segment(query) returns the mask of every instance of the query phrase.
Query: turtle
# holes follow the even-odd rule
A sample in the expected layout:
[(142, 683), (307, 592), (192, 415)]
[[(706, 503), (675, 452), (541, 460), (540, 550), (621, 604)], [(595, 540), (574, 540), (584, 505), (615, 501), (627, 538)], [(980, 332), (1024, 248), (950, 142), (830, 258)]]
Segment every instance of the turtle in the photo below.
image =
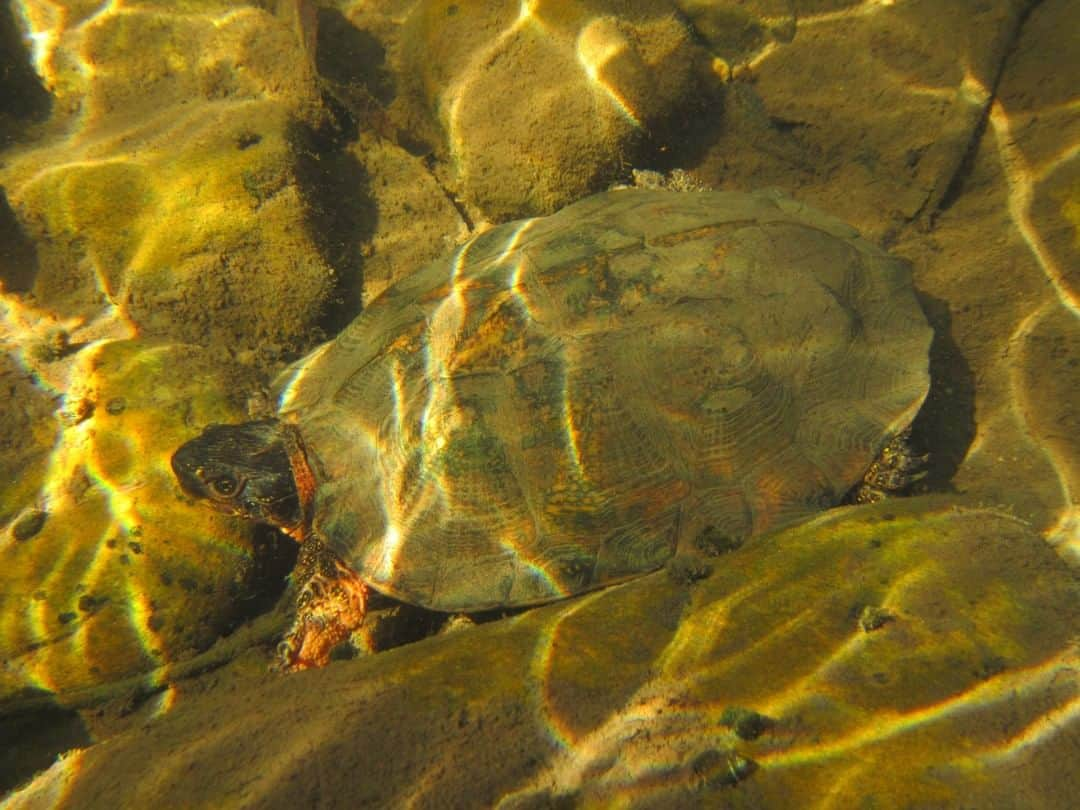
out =
[(453, 614), (536, 605), (610, 585), (661, 568), (677, 555), (709, 553), (836, 505), (853, 492), (860, 501), (906, 485), (915, 466), (903, 449), (908, 428), (928, 393), (931, 329), (916, 297), (909, 265), (874, 246), (849, 225), (778, 192), (677, 191), (630, 188), (589, 196), (552, 214), (489, 228), (386, 290), (337, 336), (288, 368), (276, 384), (277, 415), (236, 425), (211, 425), (176, 450), (170, 463), (183, 493), (219, 509), (279, 527), (300, 542), (296, 619), (281, 648), (285, 669), (326, 664), (332, 649), (362, 623), (371, 590), (421, 608)]

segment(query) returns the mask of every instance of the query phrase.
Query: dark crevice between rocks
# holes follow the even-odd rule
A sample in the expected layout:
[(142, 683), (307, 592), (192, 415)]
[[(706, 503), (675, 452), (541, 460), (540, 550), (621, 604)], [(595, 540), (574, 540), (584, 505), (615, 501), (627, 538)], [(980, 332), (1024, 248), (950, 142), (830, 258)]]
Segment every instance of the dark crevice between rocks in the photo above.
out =
[(32, 778), (36, 773), (49, 767), (59, 754), (69, 750), (88, 746), (94, 741), (78, 712), (53, 703), (0, 716), (0, 767), (0, 800), (10, 791)]
[(240, 594), (236, 612), (229, 626), (224, 630), (223, 635), (227, 635), (244, 623), (274, 608), (285, 593), (288, 583), (288, 578), (295, 565), (299, 547), (294, 540), (271, 526), (260, 524), (254, 529), (251, 567), (245, 572), (245, 585)]
[(387, 66), (386, 51), (379, 39), (369, 32), (356, 27), (336, 9), (323, 8), (318, 10), (318, 30), (316, 68), (323, 91), (356, 122), (363, 122), (364, 130), (399, 146), (416, 157), (425, 157), (435, 151), (433, 146), (399, 126), (386, 111), (398, 97), (398, 89), (394, 72)]
[(633, 146), (638, 154), (632, 157), (633, 168), (653, 168), (663, 173), (699, 165), (715, 146), (725, 129), (729, 87), (717, 78), (704, 59), (697, 69), (696, 88), (687, 94), (692, 100), (662, 118), (646, 123), (641, 141)]
[(474, 221), (468, 212), (464, 204), (456, 193), (445, 185), (440, 178), (439, 174), (436, 170), (437, 161), (433, 154), (428, 154), (422, 161), (423, 166), (437, 186), (456, 211), (470, 233), (475, 231)]
[(0, 5), (0, 149), (28, 136), (27, 126), (47, 120), (51, 111), (52, 99), (31, 66), (31, 55), (14, 17), (14, 4), (4, 3)]
[(357, 123), (347, 108), (331, 97), (325, 100), (332, 122), (318, 129), (295, 125), (290, 132), (291, 149), (296, 156), (295, 173), (305, 204), (305, 226), (320, 255), (335, 272), (335, 288), (325, 306), (319, 325), (324, 334), (315, 338), (336, 334), (358, 314), (362, 307), (361, 295), (363, 274), (361, 246), (372, 238), (377, 224), (377, 211), (369, 189), (370, 179), (365, 168), (346, 147), (356, 139)]
[(335, 9), (321, 8), (318, 12), (316, 69), (321, 78), (331, 83), (349, 106), (364, 108), (372, 105), (383, 109), (395, 99), (397, 91), (393, 73), (386, 67), (386, 50), (374, 35), (353, 26), (341, 12)]
[(642, 150), (644, 165), (665, 173), (673, 169), (699, 165), (715, 144), (723, 130), (724, 122), (724, 105), (718, 96), (700, 97), (700, 102), (651, 127), (644, 140)]
[(964, 185), (973, 168), (978, 148), (986, 129), (990, 107), (994, 97), (990, 97), (983, 109), (980, 117), (973, 129), (969, 140), (957, 162), (955, 169), (936, 201), (934, 192), (929, 193), (923, 207), (913, 216), (914, 221), (924, 217), (927, 223), (932, 226), (937, 216), (950, 208), (963, 191)]
[(27, 293), (32, 290), (38, 269), (38, 259), (34, 243), (24, 232), (18, 223), (16, 215), (9, 203), (4, 189), (0, 186), (0, 283), (8, 293)]
[(999, 85), (1010, 58), (1015, 51), (1025, 24), (1033, 10), (1040, 4), (1042, 0), (1019, 0), (1016, 16), (1009, 30), (1003, 34), (1004, 41), (1000, 48), (1000, 53), (986, 100), (979, 112), (979, 117), (972, 128), (966, 145), (957, 156), (954, 170), (939, 195), (931, 192), (923, 209), (914, 218), (923, 218), (931, 226), (938, 214), (949, 209), (962, 194), (967, 179), (971, 174), (975, 164), (979, 146), (988, 127), (990, 110), (996, 98)]

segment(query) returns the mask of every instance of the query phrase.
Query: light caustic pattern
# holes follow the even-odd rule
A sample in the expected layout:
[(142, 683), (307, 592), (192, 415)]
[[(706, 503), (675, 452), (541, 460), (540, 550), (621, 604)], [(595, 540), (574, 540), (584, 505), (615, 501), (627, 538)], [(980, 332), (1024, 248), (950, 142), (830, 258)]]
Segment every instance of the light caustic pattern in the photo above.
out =
[[(267, 231), (242, 180), (256, 170), (260, 148), (284, 150), (269, 131), (257, 148), (236, 150), (227, 125), (254, 110), (263, 120), (286, 115), (283, 74), (303, 75), (304, 60), (286, 48), (275, 65), (295, 59), (268, 82), (255, 70), (236, 70), (247, 43), (254, 49), (280, 29), (262, 8), (246, 5), (212, 10), (114, 2), (88, 4), (19, 0), (11, 6), (23, 29), (38, 76), (53, 96), (53, 119), (39, 141), (6, 151), (0, 179), (7, 201), (36, 246), (16, 277), (33, 277), (28, 289), (0, 289), (0, 345), (24, 387), (25, 409), (35, 420), (19, 447), (30, 459), (1, 493), (6, 517), (44, 515), (40, 529), (28, 540), (1, 540), (12, 605), (25, 595), (25, 609), (3, 611), (0, 644), (13, 676), (44, 688), (74, 689), (162, 663), (192, 644), (176, 628), (208, 629), (228, 613), (221, 574), (247, 564), (246, 529), (179, 504), (168, 455), (191, 434), (193, 414), (211, 421), (237, 421), (244, 416), (224, 403), (220, 360), (194, 346), (140, 340), (147, 330), (167, 340), (186, 328), (169, 316), (190, 281), (215, 283), (228, 254), (220, 246), (272, 242), (251, 237)], [(237, 82), (233, 95), (205, 99), (206, 80), (226, 75)], [(296, 274), (267, 274), (276, 295), (291, 301), (287, 285)], [(290, 270), (305, 263), (275, 241)]]
[[(1013, 131), (1014, 126), (1002, 102), (996, 100), (991, 107), (990, 122), (1008, 185), (1009, 213), (1013, 223), (1047, 281), (1053, 295), (1018, 323), (1008, 342), (1009, 346), (1024, 347), (1008, 371), (1013, 401), (1012, 416), (1023, 425), (1027, 422), (1026, 414), (1039, 412), (1038, 393), (1025, 381), (1020, 364), (1025, 358), (1029, 338), (1043, 321), (1064, 311), (1071, 317), (1073, 330), (1080, 330), (1080, 292), (1071, 286), (1058, 257), (1049, 249), (1032, 216), (1036, 184), (1043, 179), (1080, 161), (1080, 143), (1063, 143), (1060, 151), (1039, 165), (1032, 166), (1017, 142)], [(1079, 471), (1075, 459), (1064, 456), (1060, 450), (1044, 440), (1037, 442), (1038, 450), (1044, 454), (1057, 475), (1064, 505), (1046, 535), (1068, 559), (1080, 564), (1080, 483), (1075, 477)], [(1073, 116), (1080, 116), (1080, 101), (1075, 100), (1069, 105)], [(1029, 425), (1026, 432), (1034, 439), (1043, 432)], [(1069, 110), (1054, 110), (1051, 115), (1068, 114)]]
[[(969, 685), (956, 692), (933, 682), (966, 655), (964, 635), (927, 633), (921, 623), (930, 618), (918, 592), (938, 591), (951, 575), (932, 559), (898, 572), (880, 600), (895, 621), (872, 633), (860, 629), (852, 616), (848, 636), (828, 636), (820, 619), (831, 601), (777, 604), (774, 616), (753, 609), (791, 573), (781, 569), (699, 608), (683, 623), (655, 658), (640, 686), (595, 729), (575, 731), (545, 690), (572, 642), (558, 640), (579, 614), (611, 612), (602, 603), (618, 591), (605, 591), (581, 600), (559, 613), (541, 633), (529, 680), (540, 685), (534, 699), (557, 751), (549, 765), (510, 797), (574, 795), (581, 791), (609, 800), (656, 799), (705, 778), (693, 769), (703, 745), (751, 754), (761, 781), (796, 779), (807, 807), (845, 807), (853, 795), (909, 788), (907, 780), (929, 767), (958, 767), (965, 773), (998, 780), (1047, 747), (1054, 747), (1080, 720), (1080, 650), (1072, 643), (1029, 664), (1005, 670), (986, 679), (967, 677)], [(702, 701), (702, 694), (756, 694), (750, 705), (777, 724), (755, 743), (737, 738), (723, 716), (730, 703)], [(748, 645), (718, 657), (715, 645), (750, 617), (764, 618)], [(888, 674), (892, 685), (860, 697), (859, 688), (868, 666)], [(910, 694), (886, 696), (909, 680), (928, 692), (925, 700)], [(965, 519), (955, 512), (930, 519), (943, 525)], [(740, 779), (735, 758), (721, 778)], [(791, 665), (775, 663), (785, 648)], [(745, 680), (757, 665), (762, 677)], [(869, 696), (880, 705), (860, 705)], [(836, 517), (819, 519), (822, 529)], [(1005, 611), (1015, 594), (1000, 603)]]
[[(251, 695), (264, 712), (221, 713), (215, 701), (202, 702), (215, 721), (199, 728), (190, 717), (161, 732), (170, 754), (141, 759), (139, 771), (147, 785), (179, 785), (211, 763), (225, 762), (222, 790), (236, 789), (255, 802), (332, 771), (343, 791), (362, 789), (378, 778), (385, 803), (408, 808), (475, 798), (471, 769), (484, 768), (484, 790), (501, 792), (502, 807), (550, 806), (564, 799), (588, 806), (713, 806), (734, 795), (778, 808), (795, 795), (808, 808), (846, 808), (867, 795), (937, 806), (993, 806), (992, 796), (1045, 796), (1056, 770), (1073, 764), (1071, 741), (1080, 720), (1080, 656), (1061, 619), (1065, 595), (1076, 593), (1069, 569), (1023, 523), (993, 511), (892, 504), (886, 509), (837, 512), (762, 542), (776, 543), (765, 556), (737, 554), (691, 590), (662, 576), (646, 578), (527, 613), (419, 652), (322, 671), (324, 690), (259, 681)], [(39, 778), (34, 796), (60, 795), (80, 773), (78, 754)], [(734, 706), (756, 710), (772, 720), (757, 737), (733, 730), (728, 710)], [(860, 628), (851, 606), (869, 599), (893, 613), (892, 621), (870, 632)], [(986, 537), (1006, 534), (1010, 554), (1024, 549), (1016, 571)], [(99, 748), (94, 767), (130, 762)], [(244, 740), (253, 734), (261, 740), (258, 768)], [(1006, 655), (1004, 666), (983, 666), (988, 651)]]
[[(86, 242), (87, 247), (77, 266), (66, 271), (74, 278), (86, 273), (89, 283), (79, 302), (101, 301), (97, 309), (82, 304), (83, 314), (65, 316), (9, 290), (0, 290), (0, 343), (5, 351), (16, 354), (51, 394), (65, 394), (74, 401), (80, 381), (74, 366), (78, 357), (104, 342), (134, 338), (139, 331), (126, 309), (134, 273), (157, 272), (161, 249), (175, 234), (157, 232), (148, 220), (168, 220), (173, 204), (188, 217), (185, 225), (207, 238), (224, 213), (220, 204), (197, 210), (188, 203), (198, 195), (194, 189), (208, 178), (156, 171), (153, 161), (170, 152), (208, 114), (203, 105), (170, 106), (141, 116), (117, 130), (109, 120), (109, 105), (99, 99), (95, 79), (117, 68), (92, 57), (89, 43), (100, 31), (126, 15), (145, 20), (160, 19), (165, 26), (180, 19), (222, 28), (243, 17), (261, 14), (256, 8), (236, 8), (209, 20), (205, 12), (187, 15), (127, 5), (121, 0), (100, 3), (89, 9), (76, 9), (77, 4), (32, 0), (16, 0), (12, 8), (27, 35), (38, 77), (55, 96), (76, 109), (77, 119), (66, 124), (66, 136), (47, 142), (28, 154), (12, 153), (1, 179), (16, 211), (25, 208), (45, 218), (50, 229)], [(42, 357), (50, 342), (82, 350)], [(160, 127), (163, 131), (157, 141), (149, 144), (142, 140)], [(154, 173), (168, 176), (150, 181)], [(191, 63), (174, 67), (191, 70)]]
[[(71, 77), (64, 74), (73, 69), (82, 80), (92, 80), (98, 68), (90, 58), (71, 58), (84, 53), (84, 38), (96, 26), (108, 19), (126, 15), (146, 15), (149, 9), (120, 0), (108, 0), (81, 14), (82, 8), (71, 8), (79, 4), (41, 0), (14, 0), (12, 7), (14, 14), (21, 22), (31, 46), (31, 56), (37, 73), (48, 88), (62, 93), (70, 88)], [(258, 9), (240, 6), (213, 16), (204, 9), (196, 11), (197, 16), (213, 20), (215, 25), (222, 26), (242, 16), (259, 14)], [(162, 19), (177, 19), (196, 14), (172, 13), (162, 4), (148, 12)]]
[[(1080, 563), (1080, 475), (1075, 441), (1063, 440), (1054, 421), (1076, 411), (1065, 402), (1047, 402), (1043, 352), (1048, 334), (1073, 341), (1080, 330), (1080, 294), (1071, 265), (1076, 263), (1078, 220), (1069, 214), (1068, 180), (1080, 160), (1076, 123), (1080, 118), (1080, 100), (1062, 91), (1057, 73), (1071, 71), (1069, 57), (1045, 62), (1039, 73), (1052, 88), (1045, 93), (1021, 86), (1026, 79), (1011, 79), (1010, 70), (1032, 56), (1022, 50), (1010, 51), (992, 42), (957, 50), (958, 83), (951, 80), (951, 70), (914, 79), (920, 68), (884, 59), (866, 59), (857, 63), (875, 72), (874, 83), (897, 96), (937, 100), (949, 110), (939, 138), (922, 159), (930, 191), (918, 211), (934, 216), (985, 122), (989, 125), (979, 153), (997, 153), (1003, 180), (1004, 217), (989, 219), (980, 230), (957, 219), (955, 213), (939, 222), (957, 230), (954, 235), (943, 229), (938, 238), (959, 244), (952, 255), (963, 264), (965, 250), (1001, 263), (1000, 272), (1016, 280), (1009, 301), (970, 300), (984, 287), (977, 268), (953, 269), (974, 276), (967, 290), (940, 282), (959, 323), (979, 313), (980, 320), (1003, 317), (1001, 338), (986, 348), (993, 356), (968, 358), (980, 375), (978, 430), (966, 458), (993, 469), (995, 462), (978, 457), (990, 452), (1000, 465), (1021, 460), (1040, 480), (1030, 482), (1038, 505), (1003, 492), (1000, 482), (988, 483), (999, 502), (1018, 502), (1018, 513), (1030, 509), (1043, 534), (1067, 559)], [(864, 35), (879, 14), (886, 17), (880, 30), (894, 36), (918, 37), (924, 17), (909, 14), (909, 1), (864, 0), (836, 10), (798, 17), (799, 32), (822, 28)], [(755, 71), (784, 52), (784, 45), (771, 41), (734, 70)], [(964, 241), (1003, 239), (1020, 246), (1007, 261), (982, 247), (965, 247)], [(1002, 17), (1000, 37), (1012, 35), (1021, 21)], [(1019, 29), (1021, 38), (1036, 24), (1033, 17)], [(1072, 248), (1060, 232), (1071, 225)], [(823, 93), (814, 103), (827, 106), (829, 94)], [(1051, 208), (1057, 208), (1058, 222), (1046, 217)], [(1012, 298), (1029, 302), (1021, 312)], [(1066, 384), (1053, 388), (1058, 399)], [(779, 24), (783, 20), (764, 18), (766, 24)]]
[(448, 135), (455, 152), (462, 152), (468, 145), (461, 131), (461, 106), (494, 58), (510, 45), (516, 36), (528, 28), (542, 33), (549, 47), (574, 54), (583, 76), (594, 90), (603, 97), (623, 116), (636, 127), (642, 126), (639, 116), (620, 88), (602, 76), (602, 68), (626, 49), (629, 45), (616, 31), (602, 21), (597, 20), (583, 26), (574, 39), (551, 27), (544, 19), (545, 0), (521, 0), (519, 14), (509, 26), (495, 35), (485, 47), (477, 49), (470, 62), (446, 91), (448, 114)]
[[(571, 795), (600, 805), (671, 800), (691, 788), (729, 791), (731, 782), (749, 777), (779, 795), (799, 795), (808, 808), (850, 807), (851, 796), (891, 795), (942, 800), (933, 781), (918, 778), (941, 768), (953, 774), (956, 790), (988, 783), (1028, 791), (1023, 772), (1034, 757), (1069, 763), (1067, 741), (1080, 719), (1079, 651), (1065, 628), (1049, 626), (1061, 589), (1069, 590), (1067, 571), (1018, 624), (1015, 603), (1029, 582), (1011, 577), (999, 596), (972, 607), (996, 552), (980, 540), (983, 530), (1024, 531), (1023, 524), (1003, 515), (944, 507), (881, 523), (828, 514), (793, 532), (771, 564), (728, 576), (675, 627), (655, 634), (659, 624), (640, 610), (670, 611), (676, 589), (653, 581), (647, 606), (629, 596), (642, 582), (599, 591), (547, 612), (543, 622), (527, 615), (514, 619), (536, 639), (523, 677), (527, 708), (546, 737), (542, 768), (501, 797), (506, 804)], [(444, 790), (444, 762), (427, 757), (398, 798), (421, 805)], [(866, 583), (874, 582), (877, 602), (894, 618), (870, 633), (859, 626), (849, 607), (852, 599), (867, 598)], [(732, 704), (753, 708), (772, 719), (759, 739), (739, 739), (725, 716)], [(1012, 652), (1005, 668), (983, 674), (968, 669), (988, 647)], [(889, 550), (863, 578), (854, 562), (871, 537)], [(943, 564), (944, 551), (961, 536), (968, 545), (956, 569)], [(1039, 559), (1050, 557), (1030, 532), (1022, 538)], [(579, 707), (570, 684), (582, 684), (590, 697)], [(626, 655), (639, 635), (646, 639), (638, 660)], [(703, 769), (711, 754), (720, 767)], [(517, 675), (503, 673), (517, 690)], [(589, 700), (609, 706), (600, 713)]]
[(19, 471), (22, 513), (32, 510), (41, 520), (32, 536), (16, 537), (16, 531), (5, 532), (0, 543), (4, 564), (4, 589), (10, 598), (0, 616), (0, 646), (7, 664), (5, 674), (27, 686), (63, 692), (167, 663), (189, 644), (184, 635), (232, 609), (199, 591), (203, 586), (215, 591), (230, 574), (242, 570), (249, 550), (232, 539), (221, 516), (191, 512), (176, 499), (167, 456), (188, 434), (181, 415), (165, 406), (170, 400), (196, 402), (212, 393), (198, 389), (212, 379), (177, 381), (168, 374), (176, 358), (176, 347), (104, 339), (73, 354), (64, 379), (51, 367), (52, 381), (65, 391), (60, 418), (55, 422), (53, 443), (41, 437), (40, 468), (31, 464)]
[[(581, 438), (563, 357), (544, 366), (561, 377), (548, 381), (559, 395), (544, 405), (557, 409), (531, 424), (519, 426), (496, 390), (465, 390), (473, 377), (516, 375), (518, 351), (504, 348), (503, 340), (524, 340), (534, 330), (535, 302), (530, 300), (529, 253), (522, 248), (537, 220), (525, 220), (466, 242), (446, 261), (425, 270), (422, 291), (409, 291), (427, 304), (374, 302), (353, 330), (309, 359), (286, 384), (280, 402), (283, 413), (297, 412), (301, 420), (329, 396), (347, 404), (341, 419), (359, 426), (359, 442), (370, 467), (379, 470), (377, 508), (381, 514), (382, 533), (360, 566), (378, 583), (392, 584), (418, 562), (402, 555), (418, 553), (416, 537), (439, 535), (438, 547), (490, 534), (501, 549), (485, 547), (451, 556), (502, 558), (493, 575), (505, 575), (511, 566), (522, 581), (532, 581), (536, 600), (568, 595), (574, 586), (558, 578), (557, 568), (529, 548), (538, 530), (527, 508), (520, 508), (525, 473), (499, 437), (551, 421), (557, 438), (543, 438), (564, 451), (553, 463), (581, 487), (588, 487), (589, 477), (582, 459)], [(328, 368), (353, 367), (341, 359), (340, 351), (361, 351), (384, 340), (390, 345), (374, 354), (334, 394), (324, 390)], [(494, 411), (473, 404), (475, 395), (496, 404)], [(307, 436), (318, 452), (323, 443), (317, 430)], [(460, 468), (478, 462), (482, 468)], [(313, 401), (311, 389), (321, 391)], [(478, 245), (484, 255), (474, 257)]]

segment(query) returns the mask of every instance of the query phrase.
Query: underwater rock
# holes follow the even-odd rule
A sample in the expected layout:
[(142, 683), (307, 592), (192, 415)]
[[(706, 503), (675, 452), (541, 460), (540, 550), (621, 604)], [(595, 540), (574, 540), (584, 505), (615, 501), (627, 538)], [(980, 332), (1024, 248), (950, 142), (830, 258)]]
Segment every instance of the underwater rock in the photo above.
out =
[(58, 396), (43, 389), (12, 353), (2, 353), (0, 357), (0, 389), (5, 392), (9, 406), (0, 411), (0, 526), (5, 526), (15, 521), (28, 504), (32, 503), (44, 479), (50, 450), (55, 438), (56, 425), (53, 416), (58, 404)]
[(318, 335), (314, 327), (335, 280), (307, 231), (302, 154), (325, 117), (304, 31), (302, 3), (279, 2), (280, 19), (247, 2), (185, 4), (146, 2), (118, 7), (31, 4), (22, 17), (39, 79), (51, 94), (52, 117), (38, 126), (35, 141), (10, 147), (0, 162), (0, 337), (5, 353), (0, 374), (13, 403), (0, 417), (0, 660), (0, 699), (8, 708), (25, 689), (64, 694), (162, 665), (204, 648), (237, 622), (254, 574), (249, 530), (218, 514), (186, 519), (168, 465), (168, 454), (187, 437), (188, 419), (233, 421), (255, 381), (232, 368), (231, 356), (265, 368), (291, 348), (306, 348)]
[(1075, 110), (1075, 77), (1080, 71), (1080, 51), (1069, 44), (1075, 40), (1075, 6), (1064, 0), (1050, 0), (1031, 10), (1005, 68), (983, 131), (974, 146), (956, 198), (937, 219), (932, 233), (912, 232), (895, 249), (916, 262), (916, 284), (931, 303), (925, 307), (941, 339), (931, 350), (931, 377), (936, 379), (921, 417), (928, 431), (940, 437), (932, 453), (948, 474), (929, 480), (935, 486), (948, 477), (951, 487), (973, 502), (1003, 505), (1039, 530), (1072, 564), (1080, 566), (1080, 360), (1080, 119)]
[(716, 44), (717, 54), (732, 61), (723, 122), (701, 165), (690, 167), (707, 182), (722, 186), (733, 178), (759, 185), (777, 184), (842, 217), (876, 241), (910, 220), (932, 221), (954, 188), (985, 116), (1007, 56), (1032, 0), (1002, 0), (946, 4), (924, 2), (874, 3), (843, 0), (799, 4), (797, 22), (791, 19), (791, 3), (763, 2), (703, 5), (685, 1), (688, 15), (707, 32), (710, 19), (731, 20), (731, 27), (721, 27), (735, 40)]
[(85, 350), (75, 384), (65, 397), (64, 410), (80, 415), (57, 425), (52, 449), (27, 477), (5, 478), (0, 486), (0, 503), (20, 501), (20, 512), (4, 517), (0, 537), (0, 708), (28, 689), (62, 694), (167, 664), (205, 648), (239, 621), (244, 596), (250, 596), (254, 569), (249, 528), (231, 518), (210, 511), (193, 514), (176, 488), (168, 461), (171, 452), (192, 433), (189, 425), (238, 418), (240, 409), (219, 392), (242, 389), (251, 383), (212, 353), (190, 345), (120, 341)]
[[(796, 32), (797, 20), (795, 4), (790, 0), (675, 0), (678, 7), (710, 50), (729, 67), (744, 64), (773, 44), (790, 42)], [(800, 3), (800, 14), (808, 14), (807, 3)]]
[[(951, 490), (966, 503), (1001, 505), (1030, 522), (1070, 559), (1080, 564), (1080, 465), (1080, 408), (1074, 392), (1080, 388), (1080, 365), (1073, 363), (1080, 340), (1080, 279), (1076, 235), (1080, 228), (1079, 118), (1075, 113), (1075, 76), (1080, 69), (1080, 51), (1072, 45), (1075, 10), (1068, 0), (941, 3), (860, 3), (853, 0), (800, 3), (796, 36), (757, 47), (749, 57), (733, 56), (722, 119), (702, 161), (684, 163), (700, 180), (722, 189), (778, 185), (856, 225), (865, 236), (912, 260), (923, 307), (936, 330), (931, 355), (931, 392), (912, 430), (930, 454), (926, 488)], [(744, 5), (758, 16), (770, 2), (763, 0)], [(715, 16), (728, 7), (720, 2), (707, 10)], [(701, 4), (683, 2), (688, 15)]]
[(447, 183), (492, 221), (549, 213), (589, 193), (603, 189), (633, 164), (644, 140), (695, 102), (708, 72), (708, 57), (670, 5), (650, 2), (618, 3), (595, 0), (572, 2), (456, 2), (430, 0), (417, 4), (401, 27), (395, 50), (403, 85), (398, 108), (412, 106), (422, 112), (402, 116), (413, 121), (426, 116), (438, 124), (440, 149), (448, 155), (452, 176)]
[[(793, 796), (834, 797), (843, 805), (995, 806), (1002, 795), (1025, 807), (1064, 807), (1080, 786), (1073, 760), (1080, 727), (1074, 707), (1080, 695), (1075, 640), (1080, 621), (1080, 596), (1074, 574), (1029, 527), (998, 512), (958, 509), (940, 500), (918, 500), (835, 510), (801, 526), (755, 540), (725, 556), (714, 576), (687, 590), (662, 573), (373, 656), (289, 676), (271, 675), (247, 665), (214, 674), (216, 688), (187, 690), (158, 721), (138, 724), (107, 743), (71, 752), (10, 801), (8, 807), (28, 807), (60, 792), (73, 807), (145, 806), (182, 797), (186, 804), (294, 807), (317, 795), (321, 806), (579, 806), (692, 807), (730, 805), (787, 809)], [(884, 605), (897, 619), (869, 634), (856, 621), (860, 604)], [(731, 728), (733, 705), (769, 718), (746, 729)]]
[(1008, 186), (1007, 208), (1016, 232), (1017, 257), (1007, 253), (999, 265), (1008, 277), (1024, 266), (1026, 283), (1022, 297), (1029, 300), (1027, 316), (1014, 324), (1008, 351), (990, 348), (990, 358), (1020, 371), (1010, 380), (1020, 436), (1033, 440), (1034, 447), (1019, 454), (1041, 457), (1043, 491), (1039, 496), (1050, 516), (1048, 537), (1068, 559), (1080, 566), (1080, 398), (1080, 228), (1080, 117), (1076, 113), (1076, 87), (1072, 77), (1080, 73), (1080, 49), (1076, 49), (1075, 7), (1066, 0), (1050, 0), (1031, 12), (999, 87), (999, 97), (990, 117), (991, 136)]
[(178, 14), (172, 3), (142, 3), (121, 10), (73, 9), (66, 15), (29, 15), (38, 49), (35, 63), (54, 100), (54, 115), (43, 138), (27, 148), (9, 151), (0, 170), (0, 181), (22, 234), (35, 244), (34, 267), (17, 269), (26, 278), (18, 290), (40, 310), (69, 323), (111, 322), (123, 332), (184, 342), (220, 341), (239, 351), (269, 342), (306, 348), (315, 322), (333, 287), (333, 274), (305, 229), (306, 201), (298, 164), (304, 130), (319, 126), (325, 117), (312, 67), (295, 27), (247, 3), (216, 3)]
[(350, 151), (372, 179), (369, 190), (375, 216), (369, 218), (375, 224), (364, 246), (362, 300), (366, 303), (390, 286), (444, 254), (455, 244), (469, 234), (467, 225), (454, 205), (421, 160), (388, 140), (362, 132)]

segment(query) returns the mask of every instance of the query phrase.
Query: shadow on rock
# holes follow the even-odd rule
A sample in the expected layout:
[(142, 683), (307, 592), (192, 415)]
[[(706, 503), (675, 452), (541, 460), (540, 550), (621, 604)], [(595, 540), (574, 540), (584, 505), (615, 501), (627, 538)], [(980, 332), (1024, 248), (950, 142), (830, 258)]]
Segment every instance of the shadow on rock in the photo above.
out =
[(14, 19), (13, 4), (3, 4), (0, 8), (0, 149), (18, 139), (26, 124), (40, 122), (49, 116), (53, 101), (31, 66), (31, 57)]
[(86, 747), (93, 742), (78, 712), (55, 705), (0, 716), (0, 738), (6, 742), (0, 749), (0, 797), (51, 764), (59, 754), (74, 748)]
[(927, 399), (912, 425), (912, 438), (917, 450), (931, 454), (922, 487), (931, 491), (948, 491), (952, 489), (950, 482), (966, 455), (975, 435), (975, 377), (952, 334), (952, 316), (947, 302), (924, 293), (917, 293), (921, 305), (934, 330), (934, 336), (930, 350), (930, 387)]
[[(327, 304), (321, 325), (330, 334), (336, 334), (359, 313), (362, 303), (356, 291), (363, 290), (361, 246), (371, 238), (377, 222), (377, 212), (370, 193), (368, 173), (360, 162), (342, 147), (351, 137), (347, 131), (319, 131), (297, 128), (291, 133), (297, 158), (296, 174), (308, 205), (305, 216), (308, 231), (322, 257), (336, 271), (336, 293)], [(351, 128), (351, 120), (340, 124), (345, 129)]]
[[(0, 187), (0, 281), (7, 292), (24, 293), (32, 289), (37, 272), (38, 263), (36, 249), (33, 243), (22, 230), (11, 207), (4, 189)], [(2, 145), (2, 113), (0, 113), (0, 145)]]

